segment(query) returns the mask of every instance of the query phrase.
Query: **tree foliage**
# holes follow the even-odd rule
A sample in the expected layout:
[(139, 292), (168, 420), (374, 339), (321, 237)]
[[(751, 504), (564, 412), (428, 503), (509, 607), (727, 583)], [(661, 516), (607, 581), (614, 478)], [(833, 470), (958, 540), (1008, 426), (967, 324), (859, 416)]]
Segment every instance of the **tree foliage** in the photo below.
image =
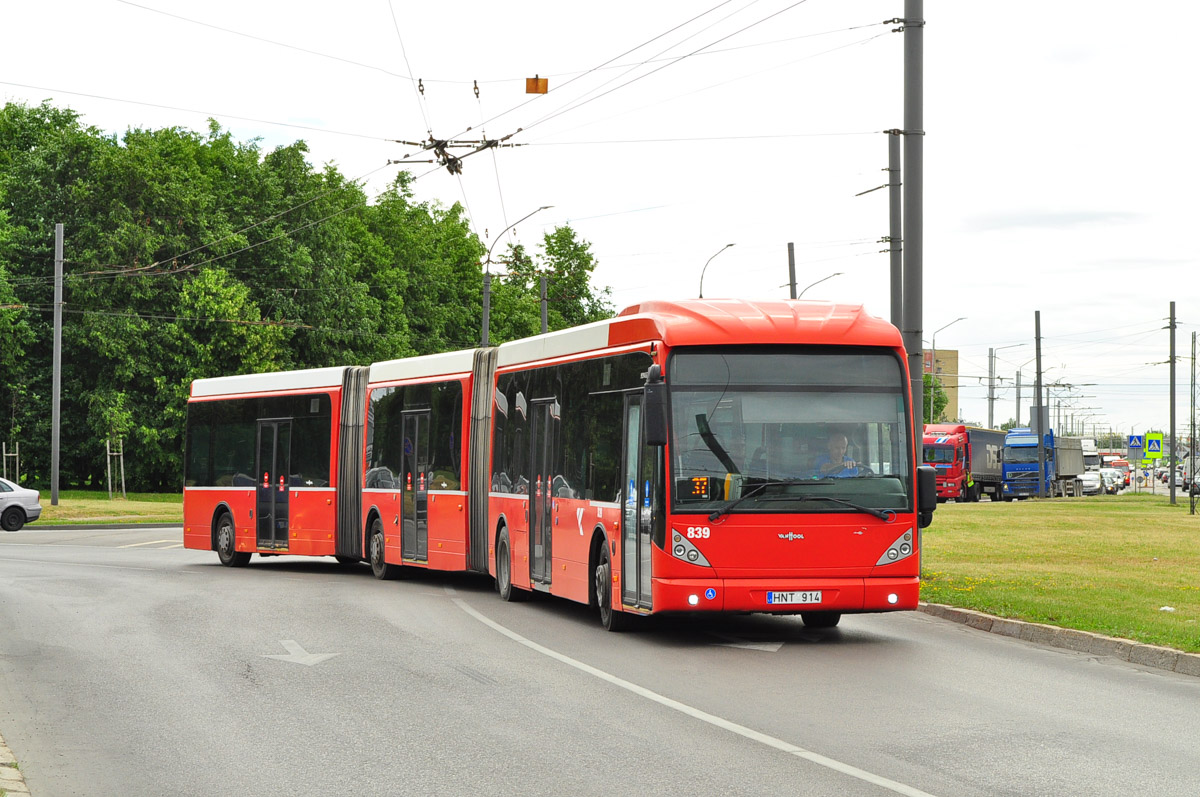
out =
[(924, 418), (934, 420), (926, 422), (944, 422), (943, 412), (948, 402), (948, 397), (940, 383), (926, 372), (923, 376), (923, 390)]
[[(53, 323), (54, 223), (65, 225), (61, 487), (103, 483), (106, 437), (123, 437), (130, 489), (176, 489), (180, 483), (183, 433), (190, 382), (197, 378), (264, 371), (356, 364), (476, 346), (480, 336), (484, 246), (471, 232), (462, 208), (415, 201), (408, 172), (401, 172), (380, 196), (372, 198), (332, 166), (313, 168), (302, 140), (264, 153), (256, 142), (239, 142), (212, 121), (204, 133), (178, 128), (128, 130), (119, 137), (82, 124), (73, 110), (11, 103), (0, 111), (0, 439), (21, 443), (25, 480), (46, 485), (49, 477)], [(607, 292), (591, 289), (595, 259), (568, 226), (547, 234), (537, 263), (520, 261), (492, 296), (493, 344), (540, 331), (536, 271), (551, 275), (550, 329), (556, 329), (612, 315)]]

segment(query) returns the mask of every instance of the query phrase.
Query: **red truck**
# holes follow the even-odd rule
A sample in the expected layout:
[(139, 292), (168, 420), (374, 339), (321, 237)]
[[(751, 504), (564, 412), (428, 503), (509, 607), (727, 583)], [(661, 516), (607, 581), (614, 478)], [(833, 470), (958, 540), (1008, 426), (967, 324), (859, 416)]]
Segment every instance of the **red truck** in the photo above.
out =
[(994, 500), (1000, 500), (1002, 481), (1001, 458), (1006, 432), (958, 424), (926, 424), (923, 435), (923, 463), (935, 467), (937, 475), (937, 493), (939, 501), (954, 499), (961, 502), (977, 502), (985, 492)]

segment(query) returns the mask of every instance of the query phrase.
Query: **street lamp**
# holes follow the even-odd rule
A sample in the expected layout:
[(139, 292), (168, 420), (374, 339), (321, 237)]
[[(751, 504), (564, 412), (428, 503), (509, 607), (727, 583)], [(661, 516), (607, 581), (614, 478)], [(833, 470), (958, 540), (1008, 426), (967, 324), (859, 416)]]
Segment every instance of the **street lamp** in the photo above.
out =
[(489, 344), (491, 279), (490, 268), (492, 252), (495, 246), (507, 231), (539, 212), (554, 207), (552, 206), (541, 206), (502, 230), (489, 248), (485, 266), (483, 289), (483, 309), (481, 345), (486, 348)]
[[(967, 317), (959, 317), (938, 329), (934, 332), (931, 338), (931, 375), (934, 380), (937, 380), (936, 363), (936, 335), (941, 331), (958, 322), (965, 319)], [(929, 418), (928, 423), (932, 423), (932, 409), (933, 403), (931, 398), (930, 405)], [(940, 379), (938, 383), (940, 386)]]
[(814, 286), (834, 277), (839, 276), (843, 274), (843, 272), (836, 272), (825, 277), (820, 280), (809, 285), (801, 291), (797, 297), (797, 299), (802, 298), (803, 294), (809, 289)]
[(705, 272), (709, 264), (715, 257), (727, 249), (735, 245), (734, 243), (728, 243), (710, 257), (703, 267), (700, 279), (699, 292), (699, 298), (703, 298), (703, 281)]

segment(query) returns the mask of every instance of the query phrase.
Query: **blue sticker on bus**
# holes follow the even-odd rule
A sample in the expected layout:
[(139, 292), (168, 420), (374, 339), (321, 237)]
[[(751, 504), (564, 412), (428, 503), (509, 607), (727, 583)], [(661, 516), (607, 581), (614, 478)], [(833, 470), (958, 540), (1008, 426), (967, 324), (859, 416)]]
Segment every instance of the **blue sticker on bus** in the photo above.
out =
[(716, 591), (712, 588), (708, 588), (705, 593), (705, 597), (709, 600), (713, 600), (716, 595)]

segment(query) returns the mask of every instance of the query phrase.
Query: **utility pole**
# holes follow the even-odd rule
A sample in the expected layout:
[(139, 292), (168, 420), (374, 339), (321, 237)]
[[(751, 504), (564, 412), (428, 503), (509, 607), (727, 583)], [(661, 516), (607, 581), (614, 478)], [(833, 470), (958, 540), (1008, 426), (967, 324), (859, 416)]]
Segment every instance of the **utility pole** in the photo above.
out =
[(1015, 420), (1018, 427), (1023, 425), (1021, 421), (1021, 394), (1022, 390), (1021, 377), (1021, 372), (1019, 368), (1015, 376), (1016, 399), (1016, 411)]
[(789, 267), (789, 276), (790, 298), (797, 299), (795, 258), (793, 242), (787, 243)]
[(1034, 413), (1036, 422), (1038, 446), (1038, 498), (1046, 498), (1045, 451), (1045, 432), (1049, 414), (1048, 407), (1043, 406), (1043, 395), (1042, 386), (1043, 382), (1041, 348), (1040, 311), (1035, 311), (1035, 338), (1036, 360), (1035, 397)]
[(889, 148), (888, 172), (889, 202), (889, 255), (890, 261), (891, 323), (899, 329), (903, 329), (903, 288), (904, 272), (901, 242), (903, 233), (902, 224), (902, 210), (903, 204), (901, 176), (901, 131), (897, 129), (887, 131)]
[(922, 348), (923, 300), (923, 127), (923, 0), (905, 0), (903, 25), (904, 39), (904, 90), (903, 237), (904, 278), (903, 283), (903, 338), (908, 353), (911, 384), (914, 439), (919, 439), (923, 424), (923, 352)]
[(994, 428), (995, 375), (995, 350), (989, 347), (988, 408), (988, 423), (987, 428), (991, 429)]
[(539, 276), (540, 286), (541, 324), (541, 332), (544, 334), (548, 332), (548, 307), (547, 284), (547, 278), (545, 274)]
[(1176, 505), (1175, 475), (1176, 471), (1175, 432), (1176, 416), (1176, 394), (1175, 339), (1175, 301), (1170, 301), (1169, 326), (1170, 354), (1169, 358), (1170, 380), (1170, 406), (1169, 445), (1170, 453), (1168, 477), (1170, 501), (1170, 505)]
[(63, 293), (63, 224), (57, 223), (55, 227), (54, 315), (52, 386), (51, 473), (51, 504), (56, 507), (59, 502), (60, 432), (61, 364)]
[(1190, 420), (1189, 449), (1190, 465), (1188, 471), (1190, 481), (1192, 485), (1189, 489), (1189, 512), (1194, 515), (1196, 511), (1196, 443), (1197, 377), (1197, 333), (1193, 330), (1192, 337), (1192, 358), (1190, 404)]

